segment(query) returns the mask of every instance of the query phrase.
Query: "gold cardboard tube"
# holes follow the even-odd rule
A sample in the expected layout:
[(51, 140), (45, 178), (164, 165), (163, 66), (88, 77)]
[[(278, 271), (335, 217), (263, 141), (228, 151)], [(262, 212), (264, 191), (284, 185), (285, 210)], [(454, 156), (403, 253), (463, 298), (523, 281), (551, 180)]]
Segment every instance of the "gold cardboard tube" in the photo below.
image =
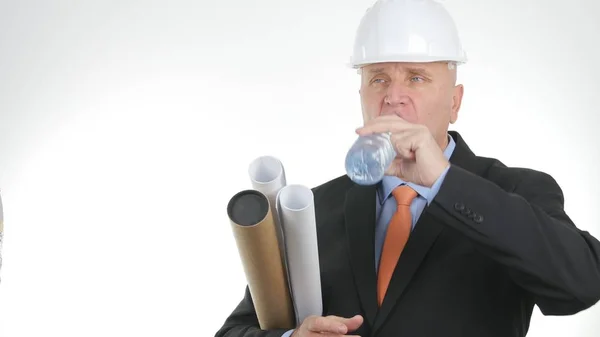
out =
[(261, 329), (291, 329), (295, 328), (294, 319), (294, 312), (286, 274), (282, 261), (273, 213), (268, 198), (261, 192), (254, 190), (246, 190), (238, 193), (230, 199), (227, 209), (228, 214), (240, 257)]

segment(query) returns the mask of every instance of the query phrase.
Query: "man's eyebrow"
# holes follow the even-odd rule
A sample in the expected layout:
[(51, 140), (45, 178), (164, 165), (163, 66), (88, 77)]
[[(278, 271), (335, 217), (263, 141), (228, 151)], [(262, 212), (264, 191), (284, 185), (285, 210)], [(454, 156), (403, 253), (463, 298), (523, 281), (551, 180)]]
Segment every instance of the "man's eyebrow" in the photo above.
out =
[[(406, 72), (413, 75), (422, 75), (428, 77), (432, 77), (431, 73), (424, 68), (420, 67), (406, 67)], [(372, 68), (374, 69), (369, 69), (368, 72), (371, 75), (375, 75), (380, 74), (385, 72), (385, 68)]]
[(368, 72), (368, 73), (373, 75), (375, 74), (379, 74), (384, 72), (384, 68), (373, 68), (375, 69), (370, 69)]
[(411, 68), (407, 68), (407, 72), (411, 74), (422, 75), (426, 76), (427, 77), (431, 77), (431, 74), (425, 68), (415, 67), (409, 67)]

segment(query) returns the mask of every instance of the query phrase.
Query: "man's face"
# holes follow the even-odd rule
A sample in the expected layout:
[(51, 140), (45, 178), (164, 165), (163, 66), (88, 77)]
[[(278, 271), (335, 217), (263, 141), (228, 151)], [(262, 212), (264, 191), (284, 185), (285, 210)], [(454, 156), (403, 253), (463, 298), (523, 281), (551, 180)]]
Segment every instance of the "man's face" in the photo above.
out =
[(363, 118), (365, 122), (382, 115), (395, 114), (409, 122), (427, 126), (440, 146), (445, 145), (448, 125), (456, 121), (462, 98), (463, 90), (462, 85), (456, 85), (456, 69), (449, 69), (448, 64), (444, 62), (424, 63), (404, 63), (393, 62), (368, 65), (362, 68), (360, 95), (362, 104)]

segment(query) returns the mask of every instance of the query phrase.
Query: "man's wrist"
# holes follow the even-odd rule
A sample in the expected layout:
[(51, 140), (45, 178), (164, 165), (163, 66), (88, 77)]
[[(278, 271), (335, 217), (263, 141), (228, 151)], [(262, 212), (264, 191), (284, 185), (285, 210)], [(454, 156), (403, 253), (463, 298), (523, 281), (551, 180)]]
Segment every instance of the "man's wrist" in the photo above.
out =
[(429, 195), (427, 198), (428, 204), (432, 204), (431, 203), (434, 199), (438, 193), (444, 181), (447, 174), (451, 167), (451, 166), (450, 162), (442, 172), (437, 179), (432, 185), (429, 191)]

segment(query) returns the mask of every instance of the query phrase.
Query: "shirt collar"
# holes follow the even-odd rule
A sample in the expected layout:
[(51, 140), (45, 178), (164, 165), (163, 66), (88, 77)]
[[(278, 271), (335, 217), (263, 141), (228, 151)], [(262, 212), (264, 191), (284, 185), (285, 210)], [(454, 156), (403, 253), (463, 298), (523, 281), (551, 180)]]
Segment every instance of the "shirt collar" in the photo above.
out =
[[(412, 183), (408, 183), (401, 179), (395, 176), (384, 176), (380, 185), (378, 189), (379, 199), (380, 204), (382, 205), (390, 195), (393, 189), (401, 185), (406, 184), (412, 188), (422, 197), (427, 199), (430, 194), (430, 188), (428, 187), (417, 185)], [(449, 135), (448, 136), (449, 141), (447, 146), (443, 152), (445, 158), (449, 160), (456, 146), (454, 139)]]

